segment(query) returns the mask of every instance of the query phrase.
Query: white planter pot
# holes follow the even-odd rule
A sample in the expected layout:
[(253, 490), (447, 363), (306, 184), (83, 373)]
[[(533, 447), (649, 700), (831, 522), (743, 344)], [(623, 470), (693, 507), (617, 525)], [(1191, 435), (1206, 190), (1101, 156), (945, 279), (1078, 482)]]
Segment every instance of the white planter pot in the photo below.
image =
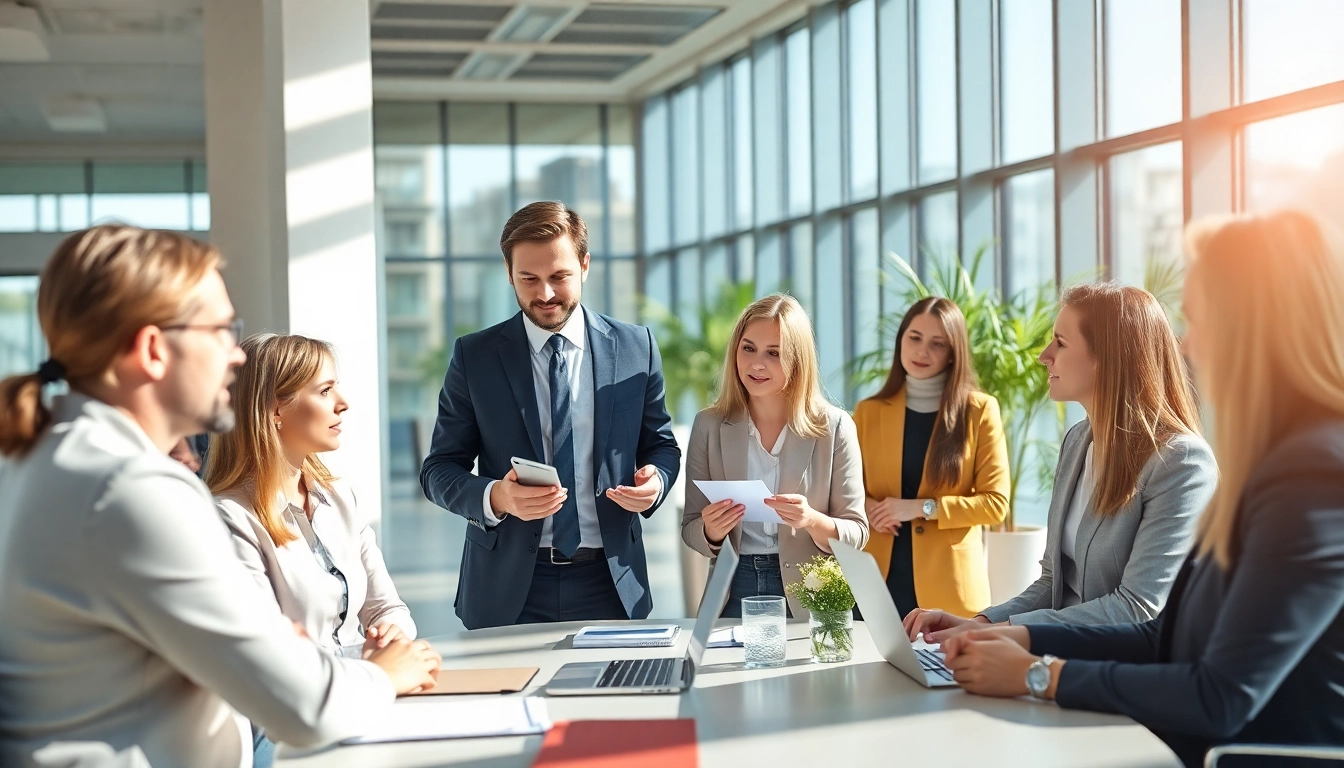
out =
[(998, 605), (1018, 595), (1041, 575), (1040, 561), (1044, 553), (1046, 540), (1046, 528), (1033, 526), (1022, 526), (1011, 532), (1001, 532), (989, 531), (985, 533), (987, 562), (992, 604)]

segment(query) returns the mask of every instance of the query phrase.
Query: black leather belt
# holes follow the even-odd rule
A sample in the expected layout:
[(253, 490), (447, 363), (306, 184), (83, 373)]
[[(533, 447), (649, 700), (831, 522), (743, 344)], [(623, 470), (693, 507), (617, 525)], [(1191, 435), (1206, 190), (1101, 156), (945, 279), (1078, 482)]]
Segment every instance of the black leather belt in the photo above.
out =
[(605, 557), (603, 548), (580, 548), (575, 551), (572, 557), (567, 557), (557, 549), (549, 547), (540, 547), (538, 551), (538, 561), (555, 565), (566, 565), (587, 563), (602, 559)]

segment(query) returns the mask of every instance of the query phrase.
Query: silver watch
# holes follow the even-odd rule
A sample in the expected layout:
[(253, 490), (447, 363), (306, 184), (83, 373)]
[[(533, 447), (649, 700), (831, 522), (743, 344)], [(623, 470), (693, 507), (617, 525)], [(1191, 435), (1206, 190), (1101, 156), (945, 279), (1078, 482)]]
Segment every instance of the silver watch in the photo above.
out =
[(1035, 698), (1044, 700), (1050, 683), (1050, 667), (1058, 658), (1050, 655), (1045, 655), (1029, 666), (1026, 673), (1026, 686), (1030, 695)]
[(930, 499), (926, 499), (923, 503), (921, 511), (925, 520), (931, 519), (936, 509), (936, 504), (934, 500)]

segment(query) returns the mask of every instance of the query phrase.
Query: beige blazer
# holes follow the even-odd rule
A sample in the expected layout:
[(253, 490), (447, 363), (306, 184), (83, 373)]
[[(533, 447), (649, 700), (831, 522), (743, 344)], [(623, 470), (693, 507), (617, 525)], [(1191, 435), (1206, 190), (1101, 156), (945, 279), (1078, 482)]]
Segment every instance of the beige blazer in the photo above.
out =
[[(835, 519), (839, 540), (862, 550), (870, 534), (865, 512), (862, 464), (856, 429), (851, 417), (840, 408), (828, 407), (830, 426), (827, 436), (817, 439), (801, 438), (788, 430), (781, 453), (777, 493), (803, 494), (813, 508)], [(710, 502), (694, 484), (695, 480), (746, 480), (749, 432), (747, 414), (727, 422), (708, 409), (699, 412), (694, 422), (687, 452), (685, 506), (682, 518), (682, 538), (690, 548), (713, 559), (719, 551), (706, 540), (701, 512)], [(797, 566), (816, 555), (831, 554), (816, 546), (809, 534), (781, 528), (779, 542), (782, 579), (786, 586), (801, 580)], [(794, 618), (808, 616), (795, 597), (787, 597)], [(728, 534), (735, 548), (740, 548), (741, 528), (739, 524)]]
[[(313, 519), (278, 494), (276, 503), (284, 506), (282, 513), (291, 533), (298, 538), (278, 547), (266, 531), (243, 492), (215, 498), (216, 506), (229, 529), (236, 551), (252, 577), (275, 596), (282, 612), (292, 621), (302, 623), (309, 637), (330, 652), (358, 657), (363, 646), (365, 629), (385, 623), (397, 624), (410, 639), (416, 638), (416, 627), (389, 574), (371, 526), (359, 512), (351, 489), (338, 479), (330, 489), (311, 488), (307, 496)], [(346, 589), (322, 565), (309, 542), (310, 535), (325, 548), (336, 568), (345, 576)], [(344, 618), (340, 613), (342, 592), (348, 590), (348, 606)]]

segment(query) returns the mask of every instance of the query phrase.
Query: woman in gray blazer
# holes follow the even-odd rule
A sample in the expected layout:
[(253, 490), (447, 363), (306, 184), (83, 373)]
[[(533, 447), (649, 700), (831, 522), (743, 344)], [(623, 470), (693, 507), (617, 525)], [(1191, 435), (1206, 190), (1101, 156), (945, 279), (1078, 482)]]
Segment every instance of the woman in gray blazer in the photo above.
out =
[(1090, 627), (1072, 625), (997, 627), (956, 637), (942, 647), (957, 679), (968, 692), (993, 696), (1033, 695), (1072, 708), (1127, 715), (1152, 730), (1191, 768), (1203, 765), (1209, 747), (1225, 743), (1260, 746), (1254, 765), (1308, 765), (1287, 756), (1291, 749), (1265, 750), (1264, 744), (1344, 746), (1344, 364), (1344, 241), (1301, 212), (1286, 212), (1192, 224), (1186, 236), (1192, 263), (1185, 280), (1185, 306), (1189, 320), (1186, 347), (1213, 415), (1216, 454), (1222, 468), (1216, 493), (1200, 519), (1195, 549), (1180, 570), (1170, 600), (1156, 619), (1145, 623)]
[[(727, 538), (742, 555), (723, 616), (740, 617), (741, 598), (762, 595), (785, 595), (785, 585), (801, 580), (798, 565), (819, 554), (830, 554), (828, 541), (834, 538), (861, 549), (869, 538), (861, 460), (855, 424), (847, 413), (828, 404), (821, 395), (817, 359), (811, 327), (803, 308), (792, 297), (777, 294), (756, 301), (741, 314), (729, 345), (718, 402), (696, 416), (688, 449), (682, 536), (688, 547), (714, 559)], [(743, 522), (745, 507), (731, 499), (710, 503), (695, 480), (762, 480), (773, 495), (764, 500), (779, 516), (783, 523)], [(788, 596), (792, 616), (808, 615), (795, 598)]]
[(1090, 624), (1138, 623), (1151, 619), (1163, 608), (1181, 563), (1192, 544), (1197, 519), (1213, 494), (1218, 472), (1210, 447), (1199, 434), (1198, 414), (1175, 337), (1157, 299), (1142, 289), (1111, 283), (1094, 283), (1074, 287), (1064, 294), (1052, 341), (1039, 358), (1048, 369), (1051, 400), (1080, 402), (1089, 417), (1069, 430), (1061, 447), (1049, 512), (1046, 550), (1039, 579), (1018, 596), (966, 620), (937, 610), (911, 612), (904, 623), (912, 640), (922, 632), (928, 642), (939, 642), (956, 633), (989, 623), (1034, 624), (1057, 623)]

